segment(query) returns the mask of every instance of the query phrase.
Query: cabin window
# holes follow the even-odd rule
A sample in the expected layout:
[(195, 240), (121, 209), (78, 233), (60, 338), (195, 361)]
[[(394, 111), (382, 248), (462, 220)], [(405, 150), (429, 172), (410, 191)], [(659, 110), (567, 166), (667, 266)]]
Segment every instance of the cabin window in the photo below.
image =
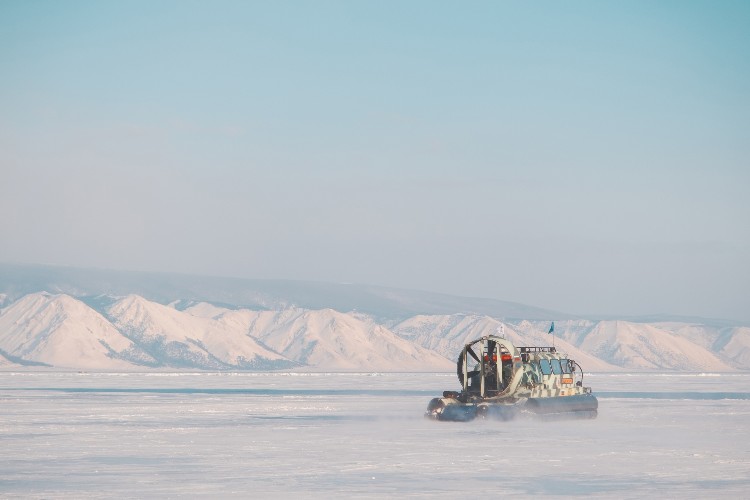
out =
[(561, 366), (560, 361), (559, 359), (552, 359), (550, 362), (553, 373), (558, 375), (562, 374), (562, 370)]
[(561, 359), (560, 361), (563, 373), (571, 373), (570, 363), (568, 359)]
[(539, 363), (540, 368), (544, 376), (545, 375), (549, 375), (552, 373), (552, 369), (551, 369), (549, 360), (545, 359), (541, 359)]

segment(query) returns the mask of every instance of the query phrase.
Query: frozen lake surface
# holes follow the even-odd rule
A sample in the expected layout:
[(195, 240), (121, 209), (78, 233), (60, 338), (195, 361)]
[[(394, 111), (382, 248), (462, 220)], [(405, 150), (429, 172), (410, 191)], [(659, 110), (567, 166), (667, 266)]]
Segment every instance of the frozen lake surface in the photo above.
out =
[(746, 498), (750, 489), (750, 374), (591, 374), (584, 379), (599, 398), (599, 417), (595, 420), (544, 422), (529, 420), (454, 423), (429, 421), (422, 417), (429, 399), (458, 384), (454, 374), (108, 373), (0, 372), (0, 497), (51, 498), (237, 497), (250, 498), (445, 497), (524, 494), (533, 496), (643, 498), (659, 495), (671, 498)]

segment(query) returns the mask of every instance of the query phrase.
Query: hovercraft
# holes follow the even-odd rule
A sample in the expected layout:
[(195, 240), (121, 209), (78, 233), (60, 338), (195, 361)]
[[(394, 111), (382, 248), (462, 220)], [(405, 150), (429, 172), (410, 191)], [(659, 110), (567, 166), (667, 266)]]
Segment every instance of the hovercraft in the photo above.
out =
[(433, 398), (428, 405), (425, 416), (439, 421), (468, 421), (478, 418), (489, 418), (509, 420), (519, 416), (528, 415), (545, 419), (568, 418), (597, 418), (598, 402), (590, 387), (583, 386), (583, 372), (580, 365), (553, 347), (517, 347), (502, 337), (489, 335), (465, 344), (457, 360), (457, 375), (462, 388), (460, 392), (446, 390), (441, 398)]

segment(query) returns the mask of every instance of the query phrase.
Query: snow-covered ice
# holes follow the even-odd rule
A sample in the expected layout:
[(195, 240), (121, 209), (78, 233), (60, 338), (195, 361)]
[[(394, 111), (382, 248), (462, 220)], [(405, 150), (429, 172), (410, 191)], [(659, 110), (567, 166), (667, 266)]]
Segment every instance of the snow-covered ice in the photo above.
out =
[(41, 372), (0, 372), (0, 496), (32, 498), (83, 498), (226, 497), (249, 498), (444, 497), (523, 494), (534, 496), (644, 498), (656, 495), (685, 498), (746, 497), (750, 482), (750, 374), (588, 374), (586, 380), (600, 396), (600, 412), (597, 420), (545, 422), (530, 420), (457, 423), (426, 421), (422, 415), (430, 398), (458, 385), (453, 374), (225, 373), (67, 373)]

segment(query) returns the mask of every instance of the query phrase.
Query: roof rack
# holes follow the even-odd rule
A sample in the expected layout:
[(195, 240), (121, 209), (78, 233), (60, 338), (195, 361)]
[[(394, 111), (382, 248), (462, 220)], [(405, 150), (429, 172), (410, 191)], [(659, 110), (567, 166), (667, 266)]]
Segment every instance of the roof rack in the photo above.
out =
[(556, 352), (556, 348), (554, 347), (518, 347), (518, 348), (521, 353), (529, 353), (548, 352), (552, 352), (552, 353)]

